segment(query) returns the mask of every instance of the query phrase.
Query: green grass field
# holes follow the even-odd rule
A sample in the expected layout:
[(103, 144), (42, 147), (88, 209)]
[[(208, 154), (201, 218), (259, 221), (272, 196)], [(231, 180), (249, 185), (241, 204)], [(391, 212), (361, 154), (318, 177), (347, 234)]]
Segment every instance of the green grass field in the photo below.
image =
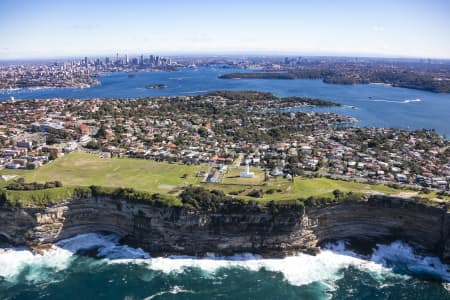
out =
[(208, 166), (190, 166), (177, 164), (161, 163), (148, 160), (123, 158), (100, 158), (99, 155), (80, 152), (75, 152), (58, 159), (36, 170), (1, 170), (0, 175), (14, 175), (25, 178), (26, 182), (41, 182), (59, 180), (64, 184), (63, 188), (24, 192), (20, 191), (7, 191), (9, 199), (31, 203), (54, 202), (65, 198), (77, 186), (129, 187), (138, 190), (166, 194), (176, 195), (182, 186), (191, 185), (202, 186), (209, 189), (219, 189), (228, 194), (232, 194), (243, 199), (255, 199), (247, 195), (250, 191), (262, 189), (265, 193), (263, 198), (257, 198), (262, 201), (299, 199), (314, 196), (319, 197), (331, 196), (333, 190), (338, 189), (344, 192), (352, 191), (362, 193), (374, 193), (395, 194), (401, 191), (381, 185), (374, 185), (323, 178), (306, 179), (298, 178), (292, 183), (285, 180), (272, 180), (262, 186), (264, 177), (263, 171), (253, 170), (257, 176), (251, 179), (238, 178), (241, 168), (231, 169), (224, 177), (224, 184), (205, 184), (200, 181), (204, 178), (195, 177), (199, 171), (208, 171)]
[(225, 184), (241, 184), (256, 185), (263, 184), (264, 178), (264, 172), (263, 170), (251, 169), (250, 172), (252, 172), (256, 175), (252, 178), (241, 178), (240, 176), (240, 172), (242, 172), (246, 169), (244, 167), (241, 167), (237, 168), (232, 168), (224, 175), (223, 182)]
[(136, 189), (158, 193), (166, 193), (184, 185), (195, 184), (199, 183), (201, 179), (194, 176), (201, 170), (206, 170), (208, 167), (196, 166), (189, 166), (176, 164), (160, 163), (148, 160), (135, 159), (105, 158), (101, 158), (95, 154), (91, 154), (79, 152), (72, 153), (43, 166), (36, 170), (4, 170), (0, 171), (0, 175), (16, 175), (24, 178), (28, 182), (43, 182), (47, 181), (60, 180), (64, 186), (86, 186), (95, 185), (109, 187), (132, 187)]
[(373, 185), (348, 181), (336, 180), (325, 178), (313, 178), (311, 179), (295, 178), (294, 184), (286, 181), (270, 182), (264, 186), (254, 186), (250, 185), (246, 186), (240, 185), (228, 185), (212, 184), (205, 187), (212, 189), (218, 189), (222, 190), (226, 193), (230, 193), (247, 200), (254, 200), (256, 199), (246, 195), (253, 190), (258, 190), (262, 189), (265, 192), (263, 198), (257, 198), (263, 201), (292, 200), (302, 198), (307, 198), (311, 196), (318, 197), (333, 197), (332, 192), (337, 189), (341, 190), (343, 192), (371, 193), (378, 193), (394, 195), (401, 191), (382, 185)]

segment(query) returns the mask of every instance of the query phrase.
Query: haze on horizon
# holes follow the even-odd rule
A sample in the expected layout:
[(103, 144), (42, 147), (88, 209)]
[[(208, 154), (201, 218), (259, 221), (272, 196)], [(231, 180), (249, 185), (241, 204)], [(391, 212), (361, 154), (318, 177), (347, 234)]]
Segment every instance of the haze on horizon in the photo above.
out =
[(90, 1), (86, 0), (72, 1), (45, 0), (41, 1), (11, 0), (1, 0), (0, 5), (0, 60), (93, 55), (111, 55), (115, 53), (203, 54), (252, 53), (315, 55), (338, 55), (406, 57), (450, 58), (450, 1), (402, 0), (359, 1), (355, 0), (333, 1), (297, 1), (293, 0), (275, 1), (257, 0), (241, 1), (233, 0), (220, 2), (200, 0), (186, 1), (177, 0), (155, 1)]

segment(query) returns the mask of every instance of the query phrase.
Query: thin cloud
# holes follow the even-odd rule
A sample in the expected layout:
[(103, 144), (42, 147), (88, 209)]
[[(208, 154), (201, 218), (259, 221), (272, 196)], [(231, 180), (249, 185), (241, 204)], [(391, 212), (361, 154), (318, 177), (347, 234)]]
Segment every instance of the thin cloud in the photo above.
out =
[(378, 25), (374, 25), (373, 27), (372, 25), (372, 31), (377, 32), (384, 32), (385, 30), (386, 29), (382, 26)]

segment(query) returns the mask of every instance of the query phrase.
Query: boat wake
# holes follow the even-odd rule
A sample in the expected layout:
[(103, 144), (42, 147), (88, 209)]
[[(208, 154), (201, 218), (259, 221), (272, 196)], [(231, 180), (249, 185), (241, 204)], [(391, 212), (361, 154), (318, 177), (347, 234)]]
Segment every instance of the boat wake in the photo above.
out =
[(173, 294), (173, 295), (181, 293), (193, 293), (193, 291), (183, 289), (183, 288), (178, 286), (174, 286), (174, 287), (167, 291), (162, 291), (148, 297), (144, 298), (144, 300), (150, 300), (163, 295), (168, 294)]
[(183, 92), (183, 94), (192, 94), (205, 93), (209, 91), (207, 90), (197, 90), (199, 91), (195, 91)]
[(377, 102), (385, 102), (390, 103), (405, 104), (417, 102), (422, 102), (422, 100), (418, 98), (417, 99), (413, 99), (397, 100), (399, 101), (395, 100), (379, 99), (372, 99), (368, 101)]

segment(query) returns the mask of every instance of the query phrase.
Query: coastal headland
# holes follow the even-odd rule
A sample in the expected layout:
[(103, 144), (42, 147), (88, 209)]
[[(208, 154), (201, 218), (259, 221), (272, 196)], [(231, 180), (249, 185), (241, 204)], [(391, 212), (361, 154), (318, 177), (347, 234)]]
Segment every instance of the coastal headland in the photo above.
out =
[[(421, 251), (439, 256), (445, 262), (450, 262), (449, 217), (445, 203), (425, 198), (400, 198), (402, 191), (384, 186), (323, 178), (305, 178), (289, 183), (272, 180), (263, 185), (237, 178), (229, 178), (231, 182), (223, 184), (207, 184), (196, 176), (204, 167), (161, 163), (125, 158), (101, 158), (95, 154), (73, 153), (37, 170), (23, 170), (3, 171), (4, 175), (14, 172), (26, 180), (5, 181), (1, 195), (0, 220), (0, 237), (2, 242), (14, 245), (27, 245), (39, 252), (57, 241), (88, 232), (107, 232), (119, 235), (124, 243), (140, 247), (154, 255), (165, 256), (175, 254), (203, 255), (209, 252), (226, 255), (245, 252), (250, 252), (267, 257), (280, 257), (299, 252), (317, 254), (324, 242), (339, 240), (351, 241), (363, 251), (378, 243), (400, 240), (410, 243)], [(51, 186), (48, 180), (59, 178), (62, 186)], [(264, 191), (260, 197), (249, 196), (255, 189)], [(129, 172), (135, 170), (137, 177), (129, 178)], [(40, 186), (31, 181), (46, 182)]]
[(120, 99), (7, 101), (1, 106), (2, 122), (10, 139), (3, 139), (3, 165), (0, 195), (0, 235), (3, 242), (14, 245), (28, 245), (37, 252), (57, 241), (88, 232), (110, 232), (119, 235), (124, 243), (142, 248), (154, 255), (190, 254), (203, 255), (209, 252), (226, 255), (249, 252), (269, 257), (286, 256), (296, 252), (317, 253), (324, 242), (336, 240), (349, 240), (365, 251), (377, 243), (398, 240), (406, 241), (422, 251), (434, 254), (449, 262), (447, 203), (448, 199), (448, 140), (431, 130), (412, 130), (354, 127), (355, 119), (333, 113), (297, 111), (306, 107), (336, 107), (340, 104), (326, 100), (304, 97), (277, 97), (272, 94), (253, 91), (216, 91), (203, 95), (130, 99)]
[(91, 189), (86, 195), (79, 194), (72, 198), (44, 208), (30, 207), (23, 208), (1, 207), (0, 214), (2, 221), (0, 235), (3, 241), (17, 245), (28, 245), (38, 252), (51, 243), (80, 234), (91, 232), (108, 232), (117, 234), (128, 244), (140, 247), (154, 255), (171, 255), (176, 254), (203, 255), (209, 252), (227, 255), (245, 252), (251, 252), (267, 257), (280, 257), (298, 252), (302, 252), (314, 254), (320, 252), (319, 247), (323, 242), (337, 240), (350, 240), (367, 245), (396, 240), (401, 240), (411, 243), (423, 251), (437, 255), (445, 262), (450, 262), (449, 215), (446, 209), (424, 205), (413, 201), (392, 197), (376, 195), (365, 197), (357, 201), (345, 200), (324, 205), (314, 205), (310, 203), (292, 202), (260, 204), (249, 202), (228, 201), (216, 202), (211, 206), (201, 205), (197, 207), (165, 205), (158, 201), (148, 202), (127, 200), (125, 195), (105, 194)]

